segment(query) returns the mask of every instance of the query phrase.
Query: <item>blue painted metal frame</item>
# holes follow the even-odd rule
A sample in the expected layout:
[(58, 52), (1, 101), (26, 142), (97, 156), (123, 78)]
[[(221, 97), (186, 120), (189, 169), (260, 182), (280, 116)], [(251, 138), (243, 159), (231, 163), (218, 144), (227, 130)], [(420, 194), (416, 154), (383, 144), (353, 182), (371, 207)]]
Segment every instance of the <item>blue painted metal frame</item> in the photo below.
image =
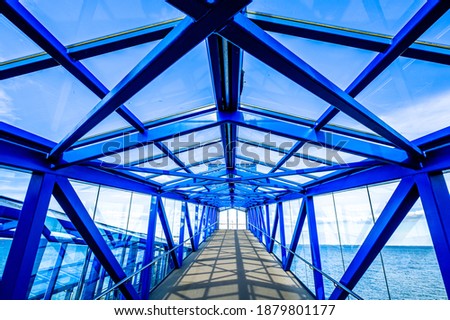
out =
[[(308, 221), (309, 234), (310, 238), (311, 254), (312, 263), (316, 268), (320, 270), (322, 269), (320, 253), (320, 248), (317, 228), (317, 224), (315, 215), (314, 202), (312, 197), (305, 197), (304, 199)], [(315, 290), (316, 299), (321, 300), (325, 299), (323, 276), (321, 273), (314, 269), (313, 274), (314, 278)]]
[[(448, 1), (428, 1), (408, 22), (397, 34), (392, 40), (392, 42), (388, 48), (376, 56), (371, 62), (350, 85), (345, 91), (352, 97), (356, 97), (361, 92), (410, 46), (447, 11), (450, 7)], [(325, 112), (316, 122), (315, 129), (319, 130), (333, 118), (339, 111), (331, 105)]]
[[(78, 197), (75, 191), (68, 180), (63, 178), (57, 178), (53, 191), (53, 195), (88, 245), (110, 276), (113, 281), (117, 283), (126, 277), (126, 275), (100, 233), (94, 222)], [(126, 299), (139, 299), (139, 296), (131, 284), (127, 282), (118, 287)]]
[(297, 252), (296, 251), (300, 237), (307, 214), (306, 201), (302, 201), (301, 207), (300, 207), (298, 215), (296, 224), (292, 235), (292, 239), (290, 243), (290, 247), (289, 248), (290, 250), (287, 255), (286, 262), (284, 265), (284, 270), (290, 270), (293, 262), (294, 256), (293, 252)]
[[(162, 200), (162, 199), (159, 195), (158, 198), (158, 214), (161, 225), (164, 232), (167, 243), (168, 249), (169, 251), (175, 248), (176, 245), (175, 245), (170, 227)], [(171, 251), (170, 255), (171, 255), (174, 265), (176, 269), (180, 268), (181, 264), (178, 259), (177, 252), (175, 251)]]
[(450, 299), (450, 214), (449, 216), (450, 200), (449, 191), (444, 177), (441, 172), (436, 174), (422, 174), (416, 175), (415, 179), (422, 203), (436, 254), (448, 298)]
[(34, 173), (31, 178), (25, 199), (19, 218), (18, 224), (5, 266), (2, 279), (0, 283), (0, 299), (5, 300), (22, 300), (28, 298), (28, 291), (31, 277), (40, 243), (41, 235), (43, 231), (46, 216), (55, 182), (55, 176), (50, 174), (38, 174)]
[[(186, 210), (187, 204), (186, 202), (182, 202), (182, 206), (180, 218), (180, 224), (179, 239), (178, 244), (180, 245), (185, 242), (184, 241), (185, 236), (186, 216)], [(184, 245), (179, 248), (178, 253), (178, 260), (180, 264), (180, 268), (182, 266), (184, 253)]]
[[(158, 208), (159, 204), (158, 201), (158, 197), (152, 195), (147, 232), (147, 237), (144, 254), (143, 261), (143, 265), (147, 265), (153, 261), (155, 257), (155, 238), (156, 230), (158, 215)], [(148, 268), (147, 271), (141, 274), (141, 288), (140, 293), (143, 300), (147, 300), (148, 299), (152, 283), (153, 268)]]
[[(409, 177), (402, 180), (388, 202), (377, 220), (343, 275), (339, 282), (352, 290), (379, 253), (413, 206), (419, 197), (418, 190), (414, 182), (414, 177)], [(345, 299), (348, 293), (339, 288), (335, 288), (329, 299)]]
[[(258, 12), (247, 12), (249, 19), (264, 30), (299, 37), (362, 49), (381, 52), (385, 52), (389, 47), (393, 41), (392, 37), (385, 35), (367, 32), (362, 32), (356, 29), (342, 28), (338, 26), (301, 20), (296, 20), (292, 18), (279, 17), (271, 14), (266, 14)], [(450, 64), (449, 54), (448, 49), (433, 46), (428, 43), (419, 41), (412, 44), (401, 53), (401, 56), (414, 59), (419, 59), (435, 63)]]
[(249, 53), (324, 100), (333, 105), (370, 129), (384, 137), (400, 148), (404, 150), (414, 159), (420, 159), (424, 156), (419, 148), (418, 148), (347, 94), (290, 51), (243, 15), (239, 14), (234, 17), (233, 21), (220, 31), (220, 34)]

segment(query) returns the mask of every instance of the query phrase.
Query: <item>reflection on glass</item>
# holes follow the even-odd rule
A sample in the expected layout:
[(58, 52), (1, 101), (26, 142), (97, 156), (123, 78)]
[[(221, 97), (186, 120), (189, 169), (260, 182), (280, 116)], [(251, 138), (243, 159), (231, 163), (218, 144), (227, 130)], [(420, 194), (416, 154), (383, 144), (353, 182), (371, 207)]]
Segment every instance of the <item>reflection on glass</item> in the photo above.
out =
[(317, 0), (313, 1), (303, 0), (279, 2), (270, 0), (253, 1), (248, 7), (248, 11), (254, 11), (267, 13), (324, 24), (328, 24), (341, 27), (358, 29), (371, 32), (395, 35), (420, 8), (427, 1), (423, 0), (403, 1), (341, 1)]

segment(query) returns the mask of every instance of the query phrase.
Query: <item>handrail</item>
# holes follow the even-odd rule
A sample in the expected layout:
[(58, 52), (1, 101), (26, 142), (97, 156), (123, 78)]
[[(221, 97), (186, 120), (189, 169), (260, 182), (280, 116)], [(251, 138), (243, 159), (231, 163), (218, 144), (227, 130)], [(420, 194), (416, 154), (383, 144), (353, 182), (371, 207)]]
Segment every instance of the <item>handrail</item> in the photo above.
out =
[(279, 241), (273, 238), (269, 235), (263, 230), (251, 223), (249, 223), (249, 225), (261, 232), (267, 237), (277, 243), (283, 248), (292, 253), (297, 257), (303, 262), (307, 264), (310, 268), (315, 270), (320, 273), (334, 284), (335, 287), (339, 287), (354, 297), (358, 300), (363, 300), (363, 298), (349, 289), (338, 281), (333, 278), (312, 264), (292, 250), (279, 242)]
[(133, 273), (125, 278), (118, 282), (110, 288), (109, 288), (103, 292), (101, 292), (98, 296), (94, 298), (94, 300), (98, 300), (113, 291), (126, 282), (130, 280), (135, 276), (140, 273), (145, 269), (149, 268), (150, 267), (158, 261), (160, 260), (177, 249), (183, 246), (185, 242), (189, 241), (198, 235), (199, 235), (209, 229), (215, 225), (219, 223), (220, 222), (215, 222), (203, 230), (199, 231), (196, 233), (191, 237), (185, 240), (170, 250), (163, 253), (155, 258), (149, 263)]

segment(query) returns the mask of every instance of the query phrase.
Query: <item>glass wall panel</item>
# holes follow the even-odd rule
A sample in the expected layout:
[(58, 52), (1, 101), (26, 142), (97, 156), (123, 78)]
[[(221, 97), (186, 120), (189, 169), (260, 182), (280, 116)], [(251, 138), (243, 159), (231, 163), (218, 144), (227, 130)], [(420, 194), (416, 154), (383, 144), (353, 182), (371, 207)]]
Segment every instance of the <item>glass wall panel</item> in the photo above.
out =
[(14, 235), (15, 229), (19, 215), (19, 211), (22, 207), (26, 194), (31, 176), (31, 174), (25, 172), (10, 170), (6, 168), (0, 168), (0, 207), (8, 207), (17, 209), (17, 215), (12, 216), (7, 214), (0, 210), (0, 236), (0, 278), (1, 280)]
[(219, 229), (224, 230), (228, 229), (228, 210), (224, 210), (219, 213)]
[[(295, 256), (292, 265), (291, 270), (299, 279), (304, 285), (306, 285), (311, 292), (315, 292), (313, 273), (313, 269), (307, 264), (299, 258)], [(308, 223), (308, 219), (306, 218), (304, 223), (297, 248), (296, 253), (304, 259), (311, 263), (312, 263), (311, 255), (310, 240), (309, 230)]]
[[(344, 266), (338, 227), (336, 219), (333, 195), (330, 194), (314, 197), (314, 203), (320, 249), (320, 253), (322, 266), (322, 270), (327, 274), (336, 280), (339, 280), (343, 274), (344, 270)], [(334, 286), (332, 282), (324, 278), (325, 292), (327, 299), (334, 289)]]
[(382, 251), (386, 270), (387, 279), (392, 299), (405, 299), (409, 300), (413, 299), (417, 300), (426, 299), (447, 299), (447, 297), (442, 278), (436, 257), (424, 212), (420, 199), (419, 199), (390, 239)]
[(238, 220), (237, 229), (239, 230), (243, 230), (247, 229), (247, 216), (246, 212), (238, 210), (237, 209)]

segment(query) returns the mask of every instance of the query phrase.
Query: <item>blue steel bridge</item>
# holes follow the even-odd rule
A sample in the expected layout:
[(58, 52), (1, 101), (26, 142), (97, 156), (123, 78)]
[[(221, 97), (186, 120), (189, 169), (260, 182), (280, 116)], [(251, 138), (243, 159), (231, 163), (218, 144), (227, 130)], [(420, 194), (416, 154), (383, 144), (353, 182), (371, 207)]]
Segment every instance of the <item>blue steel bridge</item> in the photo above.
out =
[(0, 299), (389, 299), (448, 299), (450, 295), (450, 111), (450, 1), (436, 0), (382, 1), (157, 0), (145, 1), (82, 1), (0, 0)]

